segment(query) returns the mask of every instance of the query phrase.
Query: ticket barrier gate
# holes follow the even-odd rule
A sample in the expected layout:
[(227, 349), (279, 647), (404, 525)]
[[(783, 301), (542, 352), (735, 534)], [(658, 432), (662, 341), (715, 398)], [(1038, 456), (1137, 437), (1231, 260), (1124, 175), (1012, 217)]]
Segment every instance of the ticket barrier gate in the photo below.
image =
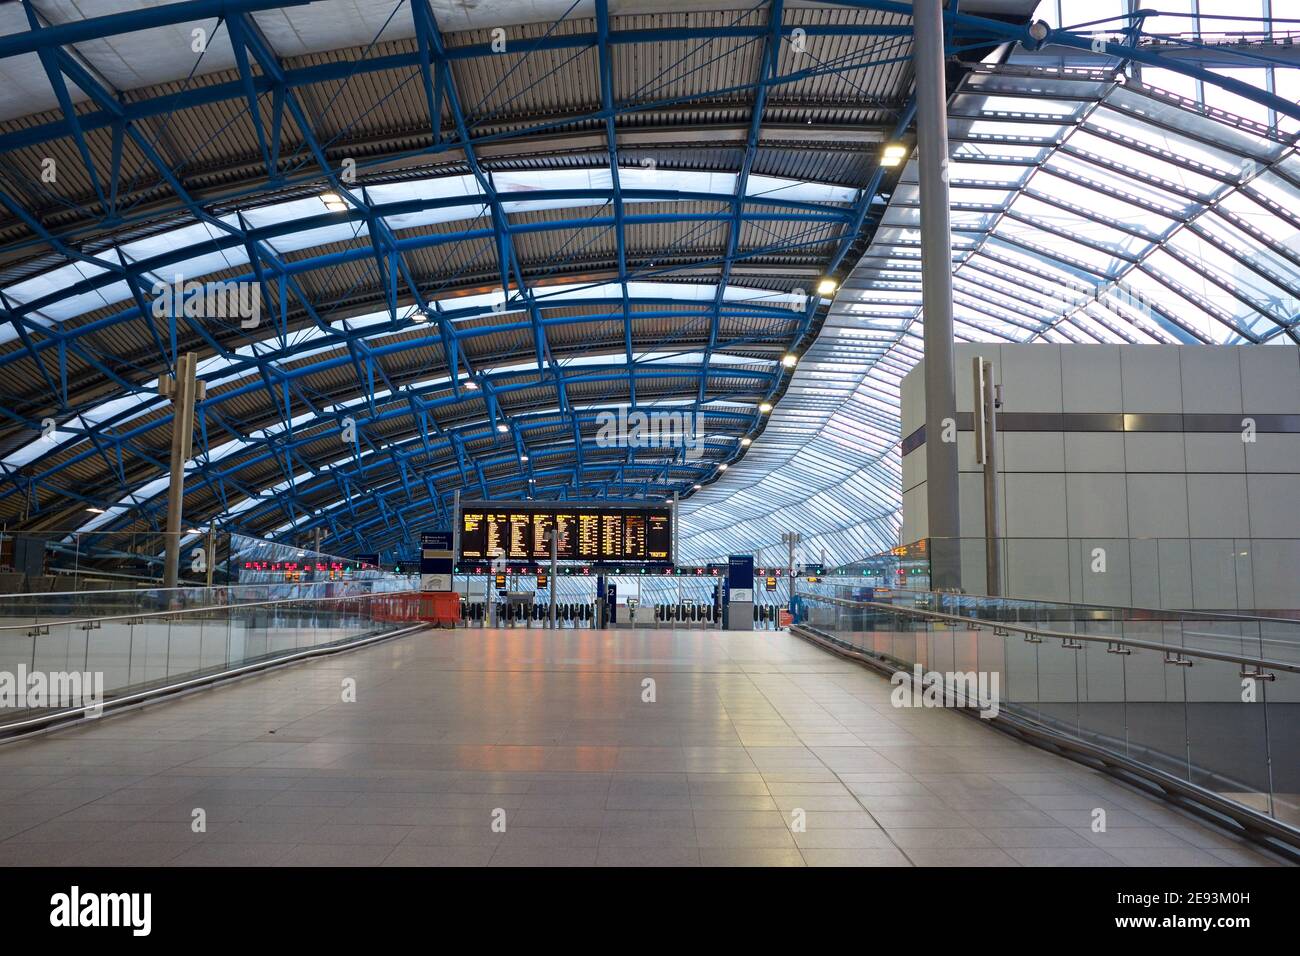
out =
[[(550, 618), (550, 602), (533, 599), (533, 592), (519, 592), (518, 596), (512, 594), (505, 600), (496, 600), (496, 618), (499, 627), (531, 627), (544, 628), (548, 626)], [(558, 627), (593, 627), (594, 607), (592, 603), (556, 602), (556, 622)], [(490, 620), (488, 603), (481, 601), (462, 602), (462, 620), (466, 626), (487, 627)]]
[(680, 603), (664, 603), (655, 605), (653, 618), (655, 625), (663, 627), (672, 626), (698, 629), (702, 627), (716, 626), (720, 620), (718, 609), (714, 604), (685, 601)]

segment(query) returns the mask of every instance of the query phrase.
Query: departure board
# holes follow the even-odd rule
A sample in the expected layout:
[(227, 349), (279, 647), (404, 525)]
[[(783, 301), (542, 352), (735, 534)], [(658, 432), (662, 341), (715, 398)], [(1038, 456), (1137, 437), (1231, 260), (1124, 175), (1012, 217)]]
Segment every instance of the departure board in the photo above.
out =
[(672, 558), (672, 539), (671, 518), (668, 513), (651, 513), (646, 516), (646, 560), (653, 562), (669, 562)]
[(600, 515), (600, 560), (618, 560), (624, 557), (622, 537), (623, 515), (606, 513)]
[(623, 536), (622, 555), (625, 559), (634, 560), (645, 560), (647, 556), (646, 541), (646, 516), (639, 514), (629, 514), (623, 517)]
[(509, 516), (509, 539), (508, 558), (513, 559), (527, 559), (534, 556), (533, 543), (532, 515), (527, 512), (512, 512)]
[(554, 528), (559, 531), (558, 558), (567, 561), (670, 563), (672, 556), (672, 515), (668, 508), (621, 508), (573, 505), (561, 508), (533, 507), (519, 503), (509, 503), (499, 506), (468, 506), (463, 508), (460, 521), (459, 561), (490, 560), (498, 556), (514, 561), (546, 561), (551, 555), (547, 534)]
[(579, 560), (599, 560), (601, 555), (600, 546), (600, 514), (593, 512), (578, 512), (577, 517), (577, 536), (575, 558)]
[(485, 515), (484, 523), (485, 533), (485, 557), (505, 556), (510, 538), (509, 515), (504, 513), (490, 512)]
[(460, 540), (460, 556), (466, 559), (482, 559), (486, 557), (485, 532), (485, 515), (481, 512), (464, 512), (461, 517)]
[(556, 512), (554, 516), (555, 526), (558, 530), (560, 537), (557, 557), (562, 560), (574, 560), (577, 556), (576, 551), (577, 517), (574, 512)]
[(548, 538), (549, 532), (554, 528), (555, 516), (551, 514), (538, 512), (532, 515), (532, 555), (550, 555), (550, 544)]

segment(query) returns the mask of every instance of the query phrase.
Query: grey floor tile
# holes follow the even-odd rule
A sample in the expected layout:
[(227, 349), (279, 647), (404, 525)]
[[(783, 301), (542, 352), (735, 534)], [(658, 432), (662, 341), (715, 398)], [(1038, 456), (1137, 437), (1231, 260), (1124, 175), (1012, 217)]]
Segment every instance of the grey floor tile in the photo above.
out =
[(1005, 852), (995, 848), (910, 848), (905, 852), (916, 866), (933, 867), (989, 867), (1016, 866), (1021, 865)]
[(1007, 847), (1005, 852), (1023, 866), (1042, 867), (1120, 867), (1125, 865), (1121, 860), (1102, 850), (1095, 848), (1065, 847)]
[(848, 829), (826, 828), (793, 833), (794, 842), (801, 849), (887, 848), (896, 846), (889, 835), (879, 829)]
[(392, 849), (381, 865), (388, 867), (486, 867), (496, 850), (494, 846), (441, 846), (404, 844)]
[(583, 867), (596, 865), (597, 847), (526, 847), (501, 845), (493, 856), (489, 865), (495, 867)]
[(708, 867), (798, 867), (807, 865), (799, 850), (791, 849), (721, 847), (702, 847), (700, 851), (701, 866)]
[(698, 843), (695, 829), (692, 827), (682, 828), (635, 827), (608, 827), (600, 830), (599, 847), (695, 847)]
[(1218, 867), (1231, 865), (1225, 860), (1207, 851), (1191, 847), (1110, 847), (1105, 851), (1128, 866), (1159, 867)]
[(377, 866), (383, 863), (394, 848), (388, 845), (369, 845), (347, 844), (343, 845), (323, 844), (304, 844), (295, 847), (278, 859), (276, 865), (309, 867), (316, 866), (338, 867), (342, 866), (363, 867)]
[(699, 847), (744, 848), (760, 848), (765, 849), (794, 848), (796, 844), (791, 833), (783, 827), (778, 828), (771, 827), (754, 829), (736, 828), (697, 828), (695, 832)]
[(909, 867), (913, 865), (903, 852), (894, 847), (880, 848), (804, 848), (800, 849), (808, 866), (829, 867)]
[(189, 848), (170, 861), (170, 865), (189, 866), (267, 866), (275, 864), (295, 847), (291, 844), (259, 843), (247, 843), (237, 844), (208, 842)]
[(700, 865), (700, 852), (695, 846), (607, 846), (602, 843), (597, 854), (596, 862), (598, 866), (629, 867), (695, 867)]
[(1066, 828), (986, 828), (979, 828), (981, 833), (989, 839), (993, 845), (1002, 848), (1089, 848), (1090, 844), (1080, 834)]

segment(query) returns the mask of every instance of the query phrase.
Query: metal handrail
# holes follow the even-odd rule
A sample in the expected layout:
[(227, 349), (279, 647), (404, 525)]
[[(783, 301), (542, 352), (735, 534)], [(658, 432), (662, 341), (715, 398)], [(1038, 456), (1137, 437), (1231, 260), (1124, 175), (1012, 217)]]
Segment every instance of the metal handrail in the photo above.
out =
[(1253, 666), (1262, 670), (1279, 670), (1300, 673), (1300, 663), (1291, 663), (1263, 658), (1250, 657), (1118, 636), (1096, 636), (1043, 629), (1007, 622), (990, 621), (916, 608), (909, 608), (875, 602), (859, 601), (806, 593), (800, 594), (804, 599), (840, 605), (899, 613), (960, 624), (968, 627), (972, 625), (989, 627), (1023, 634), (1065, 640), (1125, 646), (1195, 657)]
[(143, 618), (172, 617), (191, 614), (298, 603), (354, 600), (386, 596), (404, 595), (421, 592), (413, 588), (404, 590), (385, 591), (351, 595), (324, 597), (301, 597), (235, 604), (217, 604), (171, 610), (114, 615), (76, 619), (52, 619), (42, 622), (31, 622), (19, 624), (0, 624), (0, 631), (27, 629), (38, 626), (46, 627), (117, 621), (137, 621)]
[[(1292, 624), (1300, 628), (1300, 619), (1262, 615), (1235, 614), (1224, 612), (1201, 612), (1188, 610), (1082, 603), (1040, 598), (1026, 598), (1007, 595), (996, 596), (969, 592), (942, 592), (889, 585), (881, 585), (891, 591), (909, 594), (919, 594), (993, 601), (1010, 601), (1028, 604), (1051, 605), (1067, 608), (1081, 608), (1111, 611), (1137, 611), (1158, 614), (1174, 615), (1177, 619), (1190, 618), (1196, 620), (1218, 620)], [(853, 577), (852, 575), (841, 575), (823, 574), (822, 578)]]

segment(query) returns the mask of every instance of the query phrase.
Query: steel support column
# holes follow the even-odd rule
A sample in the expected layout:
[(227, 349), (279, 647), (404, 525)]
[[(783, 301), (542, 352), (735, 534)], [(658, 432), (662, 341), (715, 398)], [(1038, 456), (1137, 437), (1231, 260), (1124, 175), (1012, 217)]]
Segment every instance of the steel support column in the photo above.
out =
[(953, 323), (944, 34), (941, 0), (915, 0), (913, 7), (922, 265), (922, 298), (924, 318), (924, 378), (926, 409), (926, 444), (928, 534), (931, 541), (931, 579), (933, 588), (960, 589), (960, 537)]
[(177, 360), (175, 378), (164, 378), (161, 391), (173, 401), (171, 456), (166, 521), (164, 576), (164, 588), (175, 588), (178, 584), (179, 561), (184, 489), (184, 470), (192, 449), (192, 436), (197, 387), (195, 377), (197, 357), (193, 352), (182, 354)]
[(1000, 550), (1000, 521), (997, 480), (998, 470), (997, 430), (998, 388), (994, 381), (994, 366), (990, 360), (978, 356), (972, 359), (974, 439), (976, 463), (983, 465), (986, 578), (984, 593), (990, 596), (1001, 595)]

